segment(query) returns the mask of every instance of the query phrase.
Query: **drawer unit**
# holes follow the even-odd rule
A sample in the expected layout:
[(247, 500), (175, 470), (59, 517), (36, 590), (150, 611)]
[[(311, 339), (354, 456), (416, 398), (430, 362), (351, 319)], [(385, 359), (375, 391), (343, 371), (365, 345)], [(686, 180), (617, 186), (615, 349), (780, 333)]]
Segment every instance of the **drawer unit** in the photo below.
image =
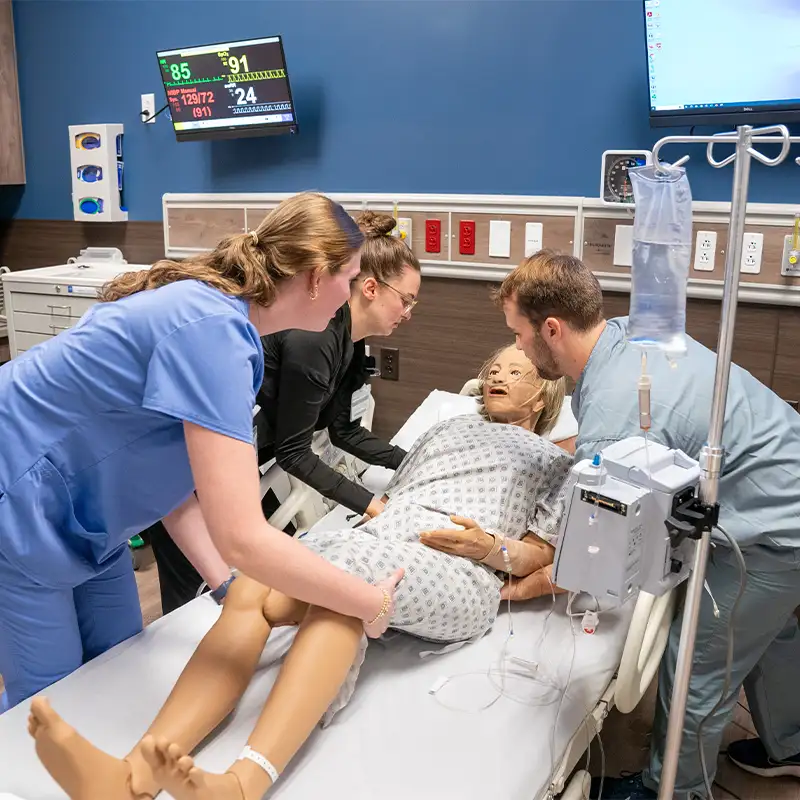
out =
[(97, 295), (103, 285), (121, 273), (147, 269), (149, 265), (130, 265), (123, 262), (87, 262), (14, 272), (2, 276), (2, 287), (8, 320), (8, 332), (11, 358), (75, 326), (87, 311), (98, 302)]
[(97, 302), (95, 298), (71, 296), (66, 297), (43, 294), (37, 294), (15, 291), (13, 295), (14, 313), (21, 312), (37, 314), (80, 318), (89, 308)]
[(15, 312), (14, 317), (14, 325), (17, 334), (23, 332), (55, 335), (74, 326), (80, 319), (76, 317), (47, 315), (22, 312)]

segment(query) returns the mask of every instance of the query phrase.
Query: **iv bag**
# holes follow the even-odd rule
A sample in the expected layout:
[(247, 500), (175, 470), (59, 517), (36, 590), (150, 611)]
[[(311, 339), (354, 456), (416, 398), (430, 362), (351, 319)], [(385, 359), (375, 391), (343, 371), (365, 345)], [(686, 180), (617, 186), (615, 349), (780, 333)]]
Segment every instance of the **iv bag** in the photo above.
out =
[(646, 166), (629, 170), (635, 201), (630, 309), (628, 339), (639, 346), (661, 349), (670, 356), (680, 356), (686, 352), (685, 322), (686, 316), (686, 293), (691, 255), (692, 223), (692, 199), (689, 183), (684, 169)]

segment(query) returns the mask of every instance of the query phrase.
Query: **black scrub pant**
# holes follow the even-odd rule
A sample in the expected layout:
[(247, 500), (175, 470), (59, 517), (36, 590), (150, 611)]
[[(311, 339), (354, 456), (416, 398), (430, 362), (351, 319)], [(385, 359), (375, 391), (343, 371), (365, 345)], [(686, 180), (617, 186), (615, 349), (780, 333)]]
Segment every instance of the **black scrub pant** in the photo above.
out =
[[(141, 534), (145, 537), (149, 536), (157, 566), (163, 614), (168, 614), (195, 598), (204, 580), (169, 535), (162, 522), (158, 522)], [(269, 490), (262, 501), (262, 511), (267, 518), (277, 510), (280, 504), (276, 496)], [(294, 528), (290, 523), (285, 530), (289, 534), (294, 534)], [(209, 591), (212, 587), (205, 587), (204, 592)]]

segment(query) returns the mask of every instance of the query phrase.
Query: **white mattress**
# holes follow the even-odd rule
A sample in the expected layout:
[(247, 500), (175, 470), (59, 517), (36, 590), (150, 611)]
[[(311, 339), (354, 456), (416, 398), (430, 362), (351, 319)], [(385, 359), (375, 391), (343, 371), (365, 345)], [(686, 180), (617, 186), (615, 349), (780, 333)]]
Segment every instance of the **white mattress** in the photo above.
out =
[[(338, 800), (475, 799), (532, 800), (544, 794), (555, 759), (551, 751), (552, 732), (558, 715), (555, 743), (558, 757), (609, 684), (621, 656), (631, 609), (605, 613), (595, 635), (584, 635), (575, 619), (573, 636), (562, 596), (549, 620), (544, 641), (540, 636), (552, 602), (548, 599), (513, 606), (513, 653), (540, 663), (539, 674), (563, 687), (572, 661), (570, 686), (559, 708), (559, 691), (527, 678), (510, 678), (506, 695), (486, 710), (478, 710), (498, 694), (485, 674), (500, 654), (508, 634), (507, 615), (502, 613), (494, 629), (480, 641), (452, 652), (420, 659), (419, 653), (437, 647), (396, 633), (390, 642), (371, 643), (353, 700), (328, 729), (316, 731), (269, 795), (287, 800), (317, 800), (324, 785), (326, 796)], [(220, 614), (214, 602), (204, 596), (149, 626), (142, 634), (103, 655), (46, 691), (55, 709), (93, 743), (115, 755), (124, 757), (152, 720), (199, 641)], [(209, 770), (224, 771), (237, 756), (257, 718), (293, 632), (277, 630), (265, 651), (257, 675), (231, 720), (199, 751), (198, 763)], [(26, 730), (27, 702), (0, 716), (0, 793), (11, 792), (26, 800), (41, 800), (64, 797), (39, 763)], [(465, 408), (462, 397), (434, 391), (409, 419), (395, 442), (406, 446), (432, 424)], [(347, 512), (339, 507), (318, 524), (321, 528), (343, 527)], [(367, 480), (376, 490), (386, 484), (386, 472), (371, 469)], [(458, 675), (434, 695), (428, 692), (441, 678)]]

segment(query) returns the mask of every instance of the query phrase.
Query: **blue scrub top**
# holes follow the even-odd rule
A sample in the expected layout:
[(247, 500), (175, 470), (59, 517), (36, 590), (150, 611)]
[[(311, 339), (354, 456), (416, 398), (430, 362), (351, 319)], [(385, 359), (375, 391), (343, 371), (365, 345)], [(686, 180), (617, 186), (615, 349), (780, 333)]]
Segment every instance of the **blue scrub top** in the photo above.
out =
[(129, 538), (165, 516), (186, 500), (194, 489), (182, 425), (185, 420), (230, 437), (252, 444), (252, 411), (263, 376), (263, 354), (258, 332), (248, 319), (248, 304), (197, 281), (186, 280), (92, 307), (75, 327), (26, 352), (0, 369), (0, 552), (32, 580), (53, 587), (75, 586), (97, 574)]
[[(731, 365), (722, 441), (725, 454), (719, 486), (720, 525), (741, 547), (754, 546), (800, 548), (800, 415), (763, 384), (739, 366)], [(572, 406), (579, 425), (575, 461), (588, 457), (614, 441), (643, 434), (639, 426), (637, 382), (641, 373), (642, 349), (626, 341), (628, 318), (610, 319), (594, 348), (573, 394)], [(688, 352), (671, 366), (663, 354), (654, 351), (647, 356), (647, 372), (652, 378), (651, 399), (652, 426), (648, 435), (665, 446), (677, 449), (698, 460), (708, 437), (717, 354), (687, 336)]]

